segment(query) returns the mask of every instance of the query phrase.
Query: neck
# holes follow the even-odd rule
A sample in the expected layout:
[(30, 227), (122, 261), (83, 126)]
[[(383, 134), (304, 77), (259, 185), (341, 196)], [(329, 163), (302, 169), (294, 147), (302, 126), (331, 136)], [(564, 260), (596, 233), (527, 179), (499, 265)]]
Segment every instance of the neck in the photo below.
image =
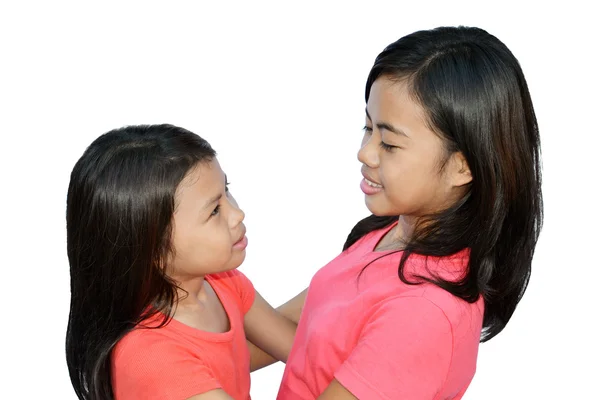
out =
[(199, 301), (201, 302), (206, 299), (206, 290), (204, 285), (205, 281), (204, 276), (196, 277), (179, 280), (176, 281), (179, 287), (178, 291), (179, 299), (178, 306), (197, 305)]
[(393, 241), (400, 241), (406, 243), (410, 237), (413, 232), (415, 225), (417, 221), (416, 217), (408, 216), (399, 216), (398, 224), (396, 226), (393, 230), (394, 231), (392, 237)]
[(414, 217), (406, 216), (400, 216), (398, 220), (398, 224), (393, 228), (382, 238), (377, 246), (377, 251), (398, 250), (402, 250), (412, 234), (414, 227), (416, 221)]

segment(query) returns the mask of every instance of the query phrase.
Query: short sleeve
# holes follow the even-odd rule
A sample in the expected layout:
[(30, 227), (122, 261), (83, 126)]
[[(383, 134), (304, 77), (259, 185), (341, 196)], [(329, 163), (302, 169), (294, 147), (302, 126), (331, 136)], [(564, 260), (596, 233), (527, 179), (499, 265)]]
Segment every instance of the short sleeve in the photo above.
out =
[(452, 327), (444, 312), (428, 299), (420, 297), (398, 297), (384, 302), (376, 307), (363, 329), (358, 344), (349, 357), (335, 374), (335, 378), (354, 395), (361, 399), (393, 399), (432, 400), (441, 389), (447, 377), (453, 350), (453, 336)]
[(181, 345), (163, 336), (154, 340), (145, 339), (143, 333), (136, 338), (132, 338), (122, 346), (117, 347), (112, 360), (112, 377), (113, 389), (116, 400), (181, 400), (222, 387), (205, 363), (192, 355)]
[(246, 314), (250, 309), (254, 301), (255, 297), (255, 289), (253, 285), (249, 279), (240, 271), (236, 269), (229, 272), (232, 274), (236, 289), (239, 294), (241, 301), (243, 314)]

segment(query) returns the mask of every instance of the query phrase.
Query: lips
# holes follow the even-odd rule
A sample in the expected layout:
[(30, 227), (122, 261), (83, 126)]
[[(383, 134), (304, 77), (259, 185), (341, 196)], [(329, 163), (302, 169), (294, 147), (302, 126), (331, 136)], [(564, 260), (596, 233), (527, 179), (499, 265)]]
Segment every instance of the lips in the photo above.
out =
[(360, 187), (364, 194), (368, 196), (372, 196), (377, 194), (383, 191), (383, 187), (380, 183), (376, 181), (363, 171), (361, 171), (364, 178), (360, 183)]
[(238, 238), (234, 244), (235, 245), (239, 244), (240, 243), (245, 239), (246, 235), (246, 229), (244, 228), (242, 233)]
[(382, 186), (382, 184), (372, 178), (367, 174), (363, 171), (361, 171), (363, 176), (365, 180), (369, 186), (377, 188), (381, 188)]

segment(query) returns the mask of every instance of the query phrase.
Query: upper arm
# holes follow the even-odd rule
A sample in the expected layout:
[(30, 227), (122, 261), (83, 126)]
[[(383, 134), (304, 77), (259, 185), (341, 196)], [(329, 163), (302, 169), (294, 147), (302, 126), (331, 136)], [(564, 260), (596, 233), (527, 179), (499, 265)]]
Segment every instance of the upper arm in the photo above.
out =
[(285, 362), (291, 350), (292, 345), (297, 325), (280, 314), (268, 304), (260, 294), (256, 292), (254, 297), (254, 301), (250, 309), (246, 314), (244, 318), (244, 327), (248, 340), (272, 356), (280, 360)]
[(445, 382), (451, 361), (453, 348), (453, 335), (452, 326), (445, 313), (428, 299), (421, 297), (406, 298), (402, 297), (387, 301), (374, 309), (363, 329), (358, 342), (348, 358), (335, 374), (335, 378), (349, 391), (359, 398), (379, 399), (396, 398), (425, 399), (434, 398)]
[[(227, 276), (233, 277), (233, 281), (241, 300), (243, 311), (245, 313), (250, 309), (254, 301), (254, 297), (256, 292), (254, 287), (250, 280), (239, 270), (236, 269), (231, 271), (226, 272)], [(305, 301), (308, 290), (307, 288), (291, 299), (277, 308), (278, 312), (289, 320), (293, 322), (297, 325), (298, 324)]]
[(217, 390), (212, 390), (208, 392), (190, 397), (186, 400), (235, 400), (224, 391), (220, 389), (215, 389)]
[(308, 289), (305, 289), (293, 298), (277, 308), (277, 310), (279, 313), (295, 323), (297, 325), (299, 321), (301, 314), (302, 310), (304, 306)]
[(357, 400), (359, 399), (349, 391), (336, 379), (334, 379), (324, 392), (319, 396), (317, 400)]

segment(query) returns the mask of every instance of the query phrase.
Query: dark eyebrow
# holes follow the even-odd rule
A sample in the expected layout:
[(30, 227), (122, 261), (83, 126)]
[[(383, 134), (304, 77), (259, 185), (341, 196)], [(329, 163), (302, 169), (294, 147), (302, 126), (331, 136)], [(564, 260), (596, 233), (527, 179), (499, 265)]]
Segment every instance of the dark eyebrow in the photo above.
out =
[(391, 125), (387, 123), (378, 123), (377, 126), (380, 130), (384, 129), (389, 131), (395, 134), (409, 138), (409, 136), (401, 130), (397, 128), (396, 128)]
[[(379, 130), (385, 129), (395, 134), (409, 138), (409, 136), (404, 132), (388, 123), (383, 122), (375, 124)], [(366, 115), (370, 122), (372, 119), (369, 114), (367, 109), (365, 108)]]

